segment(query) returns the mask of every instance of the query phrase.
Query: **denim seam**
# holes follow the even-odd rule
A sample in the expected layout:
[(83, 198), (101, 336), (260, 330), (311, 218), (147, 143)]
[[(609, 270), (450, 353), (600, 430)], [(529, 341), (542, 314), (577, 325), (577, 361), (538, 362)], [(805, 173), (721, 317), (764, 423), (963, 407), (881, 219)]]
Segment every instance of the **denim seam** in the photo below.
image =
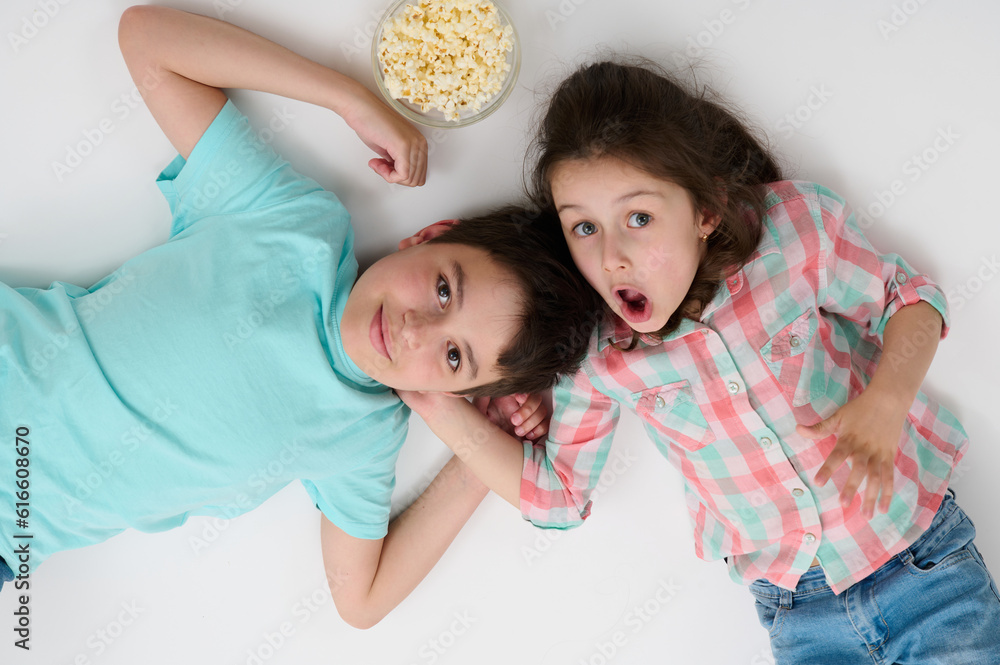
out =
[(924, 577), (929, 575), (938, 570), (943, 570), (974, 557), (967, 547), (963, 548), (950, 554), (932, 567), (928, 569), (921, 569), (914, 563), (912, 557), (907, 563), (906, 567), (909, 574), (919, 577)]
[(970, 549), (973, 549), (973, 558), (980, 567), (985, 571), (991, 582), (990, 587), (997, 600), (1000, 601), (1000, 592), (997, 587), (996, 583), (991, 574), (977, 548), (973, 543)]

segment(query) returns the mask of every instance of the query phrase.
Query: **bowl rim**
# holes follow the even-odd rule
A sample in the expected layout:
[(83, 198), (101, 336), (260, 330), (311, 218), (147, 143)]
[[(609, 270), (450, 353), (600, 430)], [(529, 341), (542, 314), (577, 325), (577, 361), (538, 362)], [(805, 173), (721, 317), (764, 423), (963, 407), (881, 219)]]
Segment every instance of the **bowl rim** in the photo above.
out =
[(520, 43), (516, 27), (500, 1), (496, 0), (489, 0), (497, 9), (503, 24), (511, 26), (513, 47), (508, 57), (511, 64), (511, 68), (501, 88), (479, 111), (455, 121), (446, 120), (438, 109), (431, 110), (441, 115), (441, 118), (429, 117), (406, 101), (393, 98), (384, 83), (378, 52), (383, 29), (388, 19), (393, 16), (406, 4), (415, 4), (420, 0), (394, 0), (386, 9), (373, 32), (371, 54), (372, 66), (375, 82), (383, 98), (393, 109), (411, 121), (428, 127), (448, 129), (467, 126), (487, 118), (500, 108), (513, 91), (519, 74), (520, 66)]

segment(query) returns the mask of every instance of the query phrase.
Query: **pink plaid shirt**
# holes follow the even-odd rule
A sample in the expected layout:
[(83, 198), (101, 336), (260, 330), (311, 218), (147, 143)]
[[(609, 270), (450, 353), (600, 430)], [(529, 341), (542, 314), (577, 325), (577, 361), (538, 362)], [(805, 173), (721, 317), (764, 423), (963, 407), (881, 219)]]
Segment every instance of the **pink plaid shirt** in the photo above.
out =
[[(955, 416), (921, 392), (909, 410), (895, 460), (894, 494), (889, 511), (865, 520), (860, 510), (861, 492), (845, 510), (838, 499), (850, 469), (843, 465), (823, 488), (811, 482), (836, 442), (833, 436), (815, 442), (795, 434), (796, 423), (815, 424), (861, 393), (880, 360), (883, 328), (898, 308), (924, 300), (934, 305), (948, 326), (946, 297), (938, 286), (894, 254), (878, 254), (861, 232), (849, 207), (832, 191), (808, 182), (777, 182), (768, 187), (763, 237), (753, 256), (725, 282), (698, 321), (686, 320), (660, 343), (645, 336), (632, 351), (622, 352), (612, 345), (626, 346), (632, 331), (621, 321), (597, 326), (583, 369), (557, 386), (550, 435), (545, 443), (526, 442), (520, 503), (524, 516), (540, 527), (567, 528), (581, 524), (591, 511), (590, 495), (608, 458), (621, 403), (637, 413), (658, 450), (683, 473), (697, 556), (709, 561), (728, 556), (731, 578), (746, 585), (761, 577), (790, 590), (817, 557), (835, 594), (866, 577), (920, 536), (930, 523), (968, 440)], [(882, 362), (906, 362), (907, 358), (886, 356)]]

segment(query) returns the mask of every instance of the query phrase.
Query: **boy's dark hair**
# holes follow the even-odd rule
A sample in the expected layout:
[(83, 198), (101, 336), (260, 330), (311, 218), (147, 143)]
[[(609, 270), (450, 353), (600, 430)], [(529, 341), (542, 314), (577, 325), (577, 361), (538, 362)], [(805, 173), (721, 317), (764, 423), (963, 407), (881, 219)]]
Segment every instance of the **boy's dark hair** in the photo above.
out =
[(528, 185), (537, 205), (552, 207), (549, 179), (553, 165), (568, 160), (614, 157), (657, 178), (670, 181), (686, 189), (696, 210), (719, 214), (722, 221), (707, 241), (707, 255), (700, 265), (685, 299), (656, 335), (661, 337), (675, 330), (685, 316), (696, 316), (713, 297), (728, 267), (743, 264), (760, 242), (764, 209), (763, 185), (783, 179), (780, 166), (740, 112), (715, 99), (707, 88), (688, 90), (658, 65), (642, 58), (627, 64), (605, 61), (581, 67), (560, 84), (551, 99), (531, 147), (535, 162)]
[(428, 242), (460, 244), (482, 249), (500, 266), (512, 273), (521, 289), (524, 299), (518, 330), (508, 347), (501, 352), (498, 365), (502, 378), (489, 384), (466, 390), (463, 394), (474, 396), (500, 396), (518, 393), (536, 393), (551, 387), (560, 376), (577, 370), (586, 350), (592, 327), (603, 311), (600, 300), (574, 266), (557, 220), (550, 219), (551, 212), (528, 206), (510, 205), (476, 217), (464, 219)]

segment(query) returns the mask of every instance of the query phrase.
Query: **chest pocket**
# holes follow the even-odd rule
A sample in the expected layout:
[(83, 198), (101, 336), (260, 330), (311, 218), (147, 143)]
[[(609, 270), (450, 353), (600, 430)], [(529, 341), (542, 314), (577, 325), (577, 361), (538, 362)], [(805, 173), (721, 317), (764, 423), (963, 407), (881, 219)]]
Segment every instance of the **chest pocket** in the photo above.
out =
[(698, 450), (715, 440), (715, 436), (708, 424), (699, 407), (689, 382), (686, 380), (648, 389), (632, 394), (636, 404), (636, 412), (646, 423), (662, 436), (689, 450)]
[[(827, 386), (827, 376), (824, 365), (825, 352), (817, 352), (815, 338), (818, 325), (817, 313), (811, 310), (801, 315), (780, 331), (760, 349), (761, 355), (787, 395), (791, 398), (793, 406), (801, 406), (825, 395)], [(817, 358), (821, 359), (817, 367)]]

